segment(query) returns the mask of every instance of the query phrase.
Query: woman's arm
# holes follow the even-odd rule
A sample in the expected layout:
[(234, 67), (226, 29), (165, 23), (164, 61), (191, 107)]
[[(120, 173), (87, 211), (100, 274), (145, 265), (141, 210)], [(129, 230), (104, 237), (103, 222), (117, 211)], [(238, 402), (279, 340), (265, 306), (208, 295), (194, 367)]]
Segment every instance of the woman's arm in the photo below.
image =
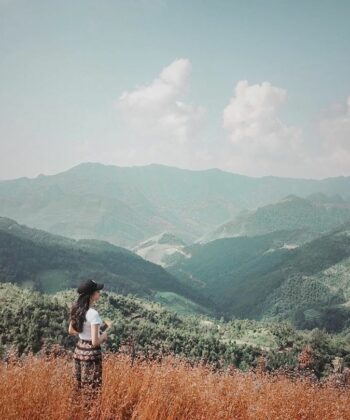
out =
[(70, 321), (69, 325), (69, 329), (68, 331), (70, 335), (78, 335), (79, 333), (75, 330), (74, 329), (72, 326), (72, 321)]
[(91, 330), (92, 344), (94, 347), (98, 346), (107, 340), (107, 333), (105, 332), (99, 336), (98, 337), (99, 329), (99, 324), (91, 324)]

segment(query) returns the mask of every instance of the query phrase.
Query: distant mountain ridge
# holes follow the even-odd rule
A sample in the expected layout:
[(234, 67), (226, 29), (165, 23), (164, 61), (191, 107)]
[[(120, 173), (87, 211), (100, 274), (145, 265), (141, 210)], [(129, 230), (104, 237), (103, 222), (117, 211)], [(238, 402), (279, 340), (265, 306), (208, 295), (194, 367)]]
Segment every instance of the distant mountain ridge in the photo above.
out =
[(239, 213), (233, 220), (220, 226), (212, 232), (199, 239), (195, 242), (204, 243), (217, 239), (226, 237), (249, 236), (254, 236), (285, 229), (291, 230), (298, 229), (306, 229), (310, 231), (310, 239), (328, 231), (343, 223), (350, 221), (350, 202), (346, 201), (340, 196), (335, 196), (329, 197), (324, 194), (316, 193), (304, 198), (291, 194), (278, 201), (256, 209)]
[(143, 166), (123, 167), (93, 163), (84, 163), (58, 174), (48, 176), (42, 175), (32, 179), (22, 178), (0, 182), (0, 216), (13, 218), (19, 222), (53, 233), (60, 234), (77, 239), (90, 238), (105, 240), (117, 245), (131, 249), (149, 238), (166, 231), (180, 237), (187, 243), (193, 242), (239, 214), (242, 210), (260, 207), (281, 199), (289, 193), (304, 197), (316, 193), (331, 195), (339, 195), (347, 201), (350, 196), (350, 177), (327, 178), (322, 180), (282, 178), (269, 176), (257, 178), (240, 175), (216, 169), (198, 170), (189, 170), (157, 164)]

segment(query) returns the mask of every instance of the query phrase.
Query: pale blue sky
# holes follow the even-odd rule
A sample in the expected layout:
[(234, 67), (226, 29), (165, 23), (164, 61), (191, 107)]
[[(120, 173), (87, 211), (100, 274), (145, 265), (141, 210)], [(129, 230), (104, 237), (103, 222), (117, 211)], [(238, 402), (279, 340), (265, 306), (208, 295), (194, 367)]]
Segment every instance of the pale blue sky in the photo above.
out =
[[(0, 140), (1, 152), (0, 179), (56, 173), (86, 160), (125, 166), (157, 162), (192, 169), (215, 167), (251, 176), (272, 175), (319, 178), (350, 174), (350, 104), (346, 104), (350, 93), (350, 1), (202, 1), (132, 0), (128, 1), (0, 0), (0, 49), (1, 55), (0, 78)], [(118, 109), (118, 98), (125, 92), (130, 93), (152, 83), (168, 65), (178, 74), (180, 87), (150, 114), (147, 102), (142, 108), (128, 102)], [(237, 82), (248, 81), (248, 88), (228, 111), (226, 125), (223, 125), (223, 113), (233, 96)], [(202, 115), (197, 109), (178, 111), (176, 100), (204, 110)], [(249, 120), (250, 127), (238, 136), (238, 131)], [(254, 110), (247, 115), (247, 107), (258, 106), (258, 118)], [(184, 68), (171, 65), (182, 58)], [(158, 121), (170, 118), (172, 124), (162, 125)], [(272, 94), (272, 86), (286, 91)], [(269, 82), (267, 90), (260, 90), (264, 81)], [(273, 114), (264, 112), (271, 105)], [(288, 144), (283, 155), (284, 141)]]

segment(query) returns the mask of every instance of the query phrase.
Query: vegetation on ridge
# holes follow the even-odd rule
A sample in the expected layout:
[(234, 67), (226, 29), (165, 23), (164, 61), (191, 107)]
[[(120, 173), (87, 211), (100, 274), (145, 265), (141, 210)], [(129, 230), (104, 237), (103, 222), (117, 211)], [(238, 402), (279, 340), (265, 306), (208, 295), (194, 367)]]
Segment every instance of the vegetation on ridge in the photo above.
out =
[[(329, 334), (322, 330), (302, 331), (295, 330), (289, 323), (277, 323), (246, 320), (219, 321), (203, 316), (180, 316), (154, 303), (131, 296), (123, 296), (110, 292), (103, 292), (96, 305), (102, 317), (111, 319), (113, 324), (105, 350), (116, 352), (126, 347), (134, 354), (141, 354), (149, 358), (170, 354), (178, 355), (193, 361), (201, 360), (218, 367), (233, 365), (243, 370), (256, 366), (261, 355), (266, 358), (268, 370), (273, 370), (285, 365), (292, 370), (297, 364), (299, 356), (306, 344), (312, 346), (314, 353), (314, 372), (319, 377), (327, 376), (332, 369), (332, 362), (335, 357), (343, 358), (344, 366), (350, 366), (350, 329), (340, 334)], [(27, 290), (23, 290), (12, 284), (0, 284), (0, 300), (4, 303), (0, 310), (0, 346), (2, 357), (6, 357), (7, 351), (15, 346), (20, 354), (32, 351), (40, 352), (44, 346), (60, 345), (69, 350), (73, 350), (77, 338), (68, 335), (68, 317), (69, 307), (76, 298), (76, 291), (70, 290), (60, 292), (55, 295), (45, 295)]]

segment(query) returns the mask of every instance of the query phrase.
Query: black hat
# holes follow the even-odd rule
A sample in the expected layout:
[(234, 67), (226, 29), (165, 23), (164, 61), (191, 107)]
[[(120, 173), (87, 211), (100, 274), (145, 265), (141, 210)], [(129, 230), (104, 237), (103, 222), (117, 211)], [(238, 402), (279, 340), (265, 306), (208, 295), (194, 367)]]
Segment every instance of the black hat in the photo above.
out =
[(94, 291), (103, 289), (104, 285), (103, 283), (97, 283), (93, 280), (92, 279), (88, 279), (88, 280), (81, 283), (78, 288), (77, 291), (79, 294), (92, 294)]

